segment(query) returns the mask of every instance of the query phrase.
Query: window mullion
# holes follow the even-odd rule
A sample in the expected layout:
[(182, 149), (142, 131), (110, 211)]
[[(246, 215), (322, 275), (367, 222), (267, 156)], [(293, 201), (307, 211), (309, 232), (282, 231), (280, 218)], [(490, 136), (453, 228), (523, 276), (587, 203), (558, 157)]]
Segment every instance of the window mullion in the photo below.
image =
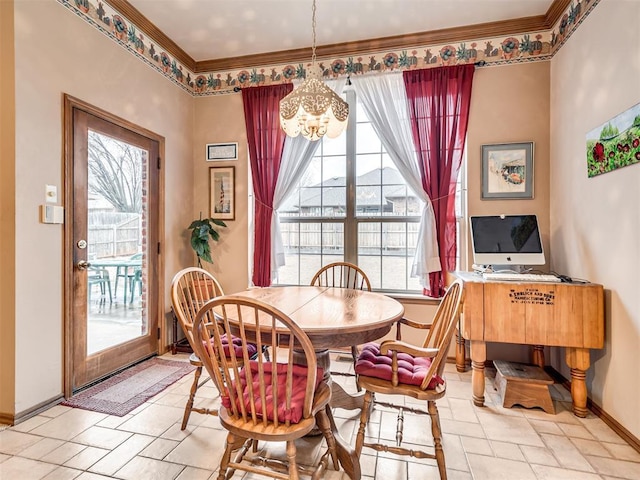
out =
[(355, 186), (356, 176), (356, 132), (357, 126), (355, 92), (349, 89), (346, 93), (347, 101), (349, 104), (349, 120), (346, 131), (347, 136), (346, 143), (346, 214), (344, 231), (345, 239), (344, 237), (345, 248), (344, 255), (345, 261), (357, 264), (358, 251), (357, 253), (358, 240), (357, 225), (355, 212), (356, 210), (356, 190)]

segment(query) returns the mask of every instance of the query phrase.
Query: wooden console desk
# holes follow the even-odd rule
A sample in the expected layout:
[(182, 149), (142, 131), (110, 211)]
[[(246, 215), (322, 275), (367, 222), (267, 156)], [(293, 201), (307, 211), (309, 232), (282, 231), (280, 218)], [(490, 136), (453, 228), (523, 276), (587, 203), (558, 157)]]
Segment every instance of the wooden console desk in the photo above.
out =
[[(604, 345), (604, 297), (602, 285), (587, 283), (536, 283), (484, 280), (480, 275), (469, 272), (454, 272), (453, 275), (463, 280), (465, 289), (460, 324), (460, 333), (463, 338), (470, 341), (473, 397), (474, 404), (480, 406), (484, 405), (486, 342), (498, 342), (534, 345), (533, 363), (544, 368), (544, 346), (561, 346), (566, 348), (566, 361), (571, 370), (571, 391), (574, 415), (585, 418), (587, 411), (587, 394), (585, 376), (590, 364), (589, 348), (601, 349)], [(460, 344), (456, 355), (460, 357)]]

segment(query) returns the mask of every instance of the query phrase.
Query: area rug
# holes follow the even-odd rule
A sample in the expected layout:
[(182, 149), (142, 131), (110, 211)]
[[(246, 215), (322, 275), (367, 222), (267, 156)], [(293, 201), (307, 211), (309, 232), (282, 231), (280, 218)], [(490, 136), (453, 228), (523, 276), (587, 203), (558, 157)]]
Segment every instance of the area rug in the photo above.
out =
[(119, 416), (124, 416), (147, 400), (195, 369), (190, 363), (166, 360), (155, 357), (131, 367), (118, 374), (80, 392), (61, 404), (68, 406)]

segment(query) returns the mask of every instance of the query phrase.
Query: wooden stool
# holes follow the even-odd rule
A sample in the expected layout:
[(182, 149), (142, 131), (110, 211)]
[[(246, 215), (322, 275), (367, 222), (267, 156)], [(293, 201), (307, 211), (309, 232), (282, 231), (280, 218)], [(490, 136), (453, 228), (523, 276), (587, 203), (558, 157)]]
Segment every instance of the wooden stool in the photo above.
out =
[(554, 383), (553, 379), (542, 369), (537, 366), (498, 360), (494, 360), (494, 364), (497, 370), (495, 379), (494, 386), (499, 392), (503, 400), (503, 407), (509, 408), (516, 404), (520, 405), (527, 408), (540, 407), (546, 412), (551, 414), (555, 414), (554, 404), (551, 398), (548, 386)]

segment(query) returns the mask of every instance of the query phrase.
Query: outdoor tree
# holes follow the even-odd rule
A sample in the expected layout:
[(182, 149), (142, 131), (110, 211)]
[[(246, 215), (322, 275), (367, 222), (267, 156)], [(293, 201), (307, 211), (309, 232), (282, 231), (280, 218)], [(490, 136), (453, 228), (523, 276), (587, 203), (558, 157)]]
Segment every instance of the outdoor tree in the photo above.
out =
[(142, 171), (143, 157), (148, 152), (135, 146), (111, 138), (92, 131), (90, 131), (88, 152), (89, 158), (89, 193), (103, 197), (119, 212), (141, 213), (142, 196)]

